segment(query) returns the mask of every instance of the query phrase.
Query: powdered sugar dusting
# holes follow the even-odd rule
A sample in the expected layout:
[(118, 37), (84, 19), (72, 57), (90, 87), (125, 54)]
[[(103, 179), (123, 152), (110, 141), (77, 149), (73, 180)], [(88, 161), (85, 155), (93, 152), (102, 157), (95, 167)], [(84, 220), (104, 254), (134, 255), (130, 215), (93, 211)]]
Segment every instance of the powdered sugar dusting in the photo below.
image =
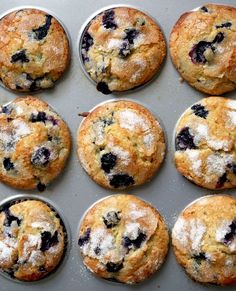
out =
[(129, 152), (125, 150), (118, 146), (114, 146), (114, 144), (113, 143), (109, 143), (108, 146), (110, 148), (112, 153), (118, 156), (118, 157), (122, 162), (124, 165), (128, 165), (130, 161), (130, 156)]
[(126, 110), (120, 111), (119, 116), (120, 122), (120, 126), (131, 131), (135, 131), (138, 128), (140, 128), (144, 130), (145, 131), (149, 130), (149, 126), (144, 118), (141, 117), (134, 112), (134, 111), (128, 109)]
[(122, 41), (123, 40), (113, 38), (111, 39), (110, 39), (107, 45), (107, 48), (110, 49), (116, 49), (120, 47), (121, 47)]
[(200, 160), (199, 157), (200, 153), (197, 151), (187, 149), (186, 152), (187, 155), (189, 160), (190, 160), (192, 169), (195, 175), (199, 176), (201, 175), (200, 170), (200, 168), (202, 164), (201, 158)]
[(236, 112), (234, 111), (228, 111), (228, 113), (227, 114), (230, 119), (230, 123), (234, 126), (236, 125)]
[[(221, 154), (213, 153), (207, 157), (206, 163), (207, 165), (207, 173), (210, 174), (215, 174), (219, 176), (221, 176), (225, 173), (226, 165), (232, 163), (233, 159), (233, 155), (231, 155), (223, 153)], [(206, 178), (207, 180), (207, 177)]]
[(134, 240), (138, 237), (139, 233), (140, 225), (139, 223), (129, 223), (125, 225), (125, 226), (124, 236), (126, 236), (132, 240)]
[(215, 238), (217, 242), (224, 242), (225, 235), (229, 232), (230, 232), (230, 228), (229, 226), (231, 222), (229, 221), (224, 221), (221, 225), (216, 231), (216, 233)]
[(236, 109), (236, 100), (231, 100), (227, 102), (227, 107), (232, 109)]
[(136, 205), (133, 202), (130, 206), (131, 211), (128, 214), (128, 215), (131, 220), (135, 220), (142, 217), (146, 216), (146, 211), (137, 209)]
[(151, 148), (153, 142), (155, 138), (153, 134), (150, 133), (150, 134), (145, 135), (143, 139), (145, 145), (148, 149)]
[(49, 222), (35, 221), (37, 222), (33, 222), (31, 225), (32, 228), (39, 228), (45, 231), (53, 232), (52, 231), (52, 227)]
[(14, 249), (6, 244), (4, 242), (0, 241), (0, 261), (5, 261), (10, 260)]
[(13, 120), (12, 122), (15, 128), (15, 132), (16, 138), (19, 137), (19, 138), (29, 134), (31, 133), (31, 129), (29, 127), (24, 121), (18, 120)]

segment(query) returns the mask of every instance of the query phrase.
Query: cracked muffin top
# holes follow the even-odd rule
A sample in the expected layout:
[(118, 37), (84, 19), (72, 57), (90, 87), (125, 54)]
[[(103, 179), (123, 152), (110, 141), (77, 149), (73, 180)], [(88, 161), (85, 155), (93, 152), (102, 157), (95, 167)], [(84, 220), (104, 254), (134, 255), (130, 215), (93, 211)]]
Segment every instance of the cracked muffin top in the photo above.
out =
[(0, 269), (13, 278), (24, 281), (33, 281), (38, 280), (44, 277), (54, 270), (61, 260), (64, 253), (65, 243), (65, 235), (63, 226), (58, 214), (52, 210), (43, 202), (35, 200), (28, 200), (26, 201), (19, 201), (13, 204), (4, 204), (0, 209)]
[(81, 223), (78, 242), (85, 266), (100, 277), (110, 280), (130, 284), (141, 282), (151, 276), (154, 272), (160, 268), (164, 261), (168, 250), (169, 237), (167, 228), (163, 219), (159, 213), (154, 207), (140, 199), (131, 195), (125, 195), (117, 194), (101, 200), (96, 203), (87, 211)]
[(23, 98), (18, 97), (13, 101), (0, 107), (0, 181), (4, 182), (13, 187), (24, 189), (33, 189), (37, 187), (39, 191), (43, 191), (48, 183), (52, 181), (63, 169), (70, 152), (71, 142), (70, 132), (66, 124), (56, 112), (45, 102), (35, 97), (28, 96)]
[(0, 29), (1, 33), (0, 42), (0, 78), (3, 84), (8, 88), (13, 90), (25, 92), (48, 88), (53, 86), (55, 81), (62, 75), (68, 65), (70, 57), (69, 44), (65, 31), (56, 19), (42, 10), (34, 9), (23, 9), (9, 13), (0, 20)]
[(184, 176), (198, 185), (210, 189), (223, 189), (236, 187), (236, 101), (226, 98), (213, 96), (201, 100), (193, 105), (184, 112), (177, 123), (175, 130), (175, 153), (174, 157), (177, 170)]
[(165, 142), (163, 130), (158, 121), (149, 110), (135, 102), (122, 100), (120, 101), (110, 101), (95, 108), (88, 115), (82, 122), (78, 131), (77, 140), (78, 154), (81, 165), (88, 174), (95, 182), (104, 187), (112, 189), (117, 188), (122, 189), (143, 184), (151, 179), (159, 168), (165, 156)]
[(219, 195), (215, 194), (201, 198), (193, 202), (184, 209), (175, 223), (172, 233), (172, 242), (177, 260), (182, 266), (190, 277), (197, 281), (204, 283), (210, 283), (222, 285), (236, 284), (236, 201), (235, 197), (224, 195)]
[(99, 14), (93, 19), (90, 22), (83, 33), (81, 43), (81, 53), (84, 66), (89, 75), (97, 84), (97, 89), (107, 95), (113, 91), (122, 91), (134, 88), (145, 83), (150, 80), (159, 69), (163, 61), (166, 54), (166, 46), (163, 34), (157, 24), (148, 16), (142, 12), (132, 8), (120, 7), (107, 10)]
[(170, 36), (170, 51), (173, 63), (184, 79), (188, 81), (190, 85), (194, 87), (198, 90), (213, 95), (219, 95), (232, 90), (236, 89), (236, 8), (228, 6), (213, 4), (206, 4), (198, 9), (186, 13), (182, 15), (175, 25)]

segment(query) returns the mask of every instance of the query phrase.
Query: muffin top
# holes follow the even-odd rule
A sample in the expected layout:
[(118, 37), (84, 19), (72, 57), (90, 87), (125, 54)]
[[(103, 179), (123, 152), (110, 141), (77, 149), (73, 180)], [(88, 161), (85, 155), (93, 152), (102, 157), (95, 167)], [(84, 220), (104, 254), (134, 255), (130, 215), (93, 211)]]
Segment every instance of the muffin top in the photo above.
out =
[(89, 75), (97, 84), (97, 89), (103, 93), (108, 95), (112, 91), (124, 91), (141, 85), (150, 80), (159, 69), (162, 62), (166, 54), (166, 46), (164, 37), (158, 25), (148, 16), (137, 9), (125, 7), (117, 7), (105, 11), (99, 14), (90, 21), (82, 35), (81, 44), (81, 55), (84, 66)]
[(200, 8), (186, 13), (182, 15), (175, 25), (170, 36), (170, 51), (173, 63), (184, 79), (188, 81), (190, 85), (203, 92), (213, 95), (219, 95), (232, 90), (236, 89), (236, 8), (228, 6), (213, 4), (207, 4)]
[(162, 218), (156, 209), (149, 204), (136, 197), (129, 195), (116, 194), (99, 201), (92, 206), (86, 213), (80, 225), (79, 238), (78, 242), (83, 259), (84, 264), (94, 273), (103, 278), (124, 283), (131, 284), (137, 283), (146, 279), (159, 269), (163, 262), (167, 253), (169, 240), (167, 228)]
[(69, 42), (66, 34), (60, 23), (52, 16), (41, 10), (35, 9), (22, 9), (9, 13), (0, 20), (0, 29), (1, 33), (0, 44), (0, 78), (3, 84), (8, 88), (13, 90), (25, 92), (48, 88), (53, 86), (55, 81), (63, 74), (69, 62), (70, 56)]
[(0, 267), (2, 271), (8, 274), (13, 278), (24, 281), (32, 281), (41, 279), (50, 273), (59, 263), (64, 252), (65, 242), (65, 235), (61, 220), (58, 218), (58, 214), (45, 203), (37, 200), (27, 200), (25, 201), (17, 201), (13, 204), (8, 203), (3, 205), (0, 209)]

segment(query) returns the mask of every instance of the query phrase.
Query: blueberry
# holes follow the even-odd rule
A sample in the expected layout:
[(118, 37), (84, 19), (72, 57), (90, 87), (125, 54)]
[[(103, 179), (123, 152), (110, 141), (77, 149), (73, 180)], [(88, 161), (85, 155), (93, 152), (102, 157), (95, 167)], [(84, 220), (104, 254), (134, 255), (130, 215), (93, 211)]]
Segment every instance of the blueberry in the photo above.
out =
[(134, 40), (138, 35), (139, 33), (140, 32), (133, 28), (129, 28), (124, 30), (125, 34), (125, 37), (123, 38), (124, 42), (123, 42), (119, 51), (119, 56), (120, 56), (124, 58), (128, 56), (131, 52), (132, 48), (133, 48)]
[(46, 189), (46, 185), (40, 182), (37, 184), (37, 189), (41, 192), (42, 192)]
[(107, 272), (112, 272), (114, 273), (120, 271), (123, 267), (123, 263), (117, 263), (109, 262), (106, 264), (106, 268)]
[(221, 43), (224, 39), (224, 33), (223, 32), (219, 32), (215, 37), (213, 41), (212, 40), (212, 44), (216, 44)]
[(211, 48), (211, 42), (201, 41), (198, 44), (194, 45), (192, 49), (189, 53), (189, 55), (191, 59), (194, 64), (205, 64), (207, 60), (206, 59), (204, 55), (205, 50), (209, 48)]
[(146, 234), (142, 233), (139, 229), (139, 233), (137, 238), (133, 240), (128, 237), (123, 237), (123, 243), (124, 247), (129, 248), (127, 249), (131, 249), (133, 246), (135, 249), (140, 248), (141, 244), (145, 241), (147, 237)]
[(207, 259), (205, 253), (203, 252), (198, 253), (200, 254), (193, 255), (193, 257), (192, 257), (196, 262), (197, 264), (201, 264), (203, 260), (206, 260)]
[(227, 244), (231, 242), (236, 234), (236, 218), (235, 221), (234, 219), (230, 225), (229, 224), (230, 231), (225, 235), (224, 239), (224, 243)]
[(124, 40), (126, 40), (130, 43), (128, 44), (134, 44), (134, 39), (139, 35), (139, 31), (135, 30), (137, 29), (131, 28), (127, 28), (129, 29), (125, 29), (124, 32), (126, 33), (126, 37), (125, 35)]
[(8, 171), (15, 169), (14, 168), (14, 163), (12, 163), (10, 158), (4, 158), (3, 163), (3, 165), (7, 172)]
[(110, 211), (104, 216), (103, 217), (103, 221), (107, 228), (111, 228), (115, 226), (119, 223), (120, 219), (119, 214), (121, 212)]
[(110, 118), (101, 118), (100, 120), (104, 123), (104, 127), (108, 126), (114, 123), (113, 118), (114, 113), (112, 111), (112, 117)]
[(216, 25), (217, 30), (219, 28), (228, 28), (232, 26), (232, 23), (230, 22), (224, 22), (226, 23), (222, 23), (221, 25)]
[(17, 52), (13, 55), (12, 55), (11, 59), (11, 63), (15, 63), (19, 61), (19, 62), (24, 63), (30, 62), (29, 61), (29, 60), (26, 55), (26, 50), (24, 49), (22, 50)]
[(101, 248), (97, 246), (94, 250), (94, 253), (97, 255), (99, 255), (101, 251)]
[(2, 113), (7, 114), (7, 115), (11, 114), (11, 113), (13, 109), (11, 106), (12, 105), (5, 105), (7, 106), (2, 106), (1, 110), (2, 108)]
[(3, 211), (5, 214), (4, 226), (9, 227), (10, 227), (12, 222), (15, 221), (16, 221), (17, 225), (19, 226), (21, 223), (21, 219), (20, 219), (17, 217), (11, 214), (9, 207), (9, 205), (7, 205), (0, 210)]
[(206, 12), (207, 14), (208, 10), (207, 7), (203, 6), (200, 8), (203, 12)]
[(131, 52), (131, 46), (129, 42), (128, 41), (124, 41), (121, 46), (120, 50), (119, 51), (119, 56), (123, 57), (124, 58), (128, 56)]
[(40, 147), (32, 154), (31, 159), (31, 163), (36, 166), (45, 166), (49, 163), (50, 155), (50, 150), (48, 148), (44, 147)]
[(47, 117), (45, 112), (41, 111), (40, 111), (36, 114), (32, 113), (30, 117), (30, 121), (34, 123), (37, 122), (44, 122), (44, 124), (46, 120), (47, 122)]
[(82, 56), (83, 62), (88, 61), (89, 61), (89, 58), (87, 57), (87, 53), (89, 49), (94, 43), (92, 36), (86, 31), (84, 35), (83, 34), (82, 45)]
[(8, 274), (10, 277), (14, 279), (15, 277), (14, 273), (15, 273), (14, 269), (12, 268), (10, 268), (4, 271), (4, 272)]
[(39, 272), (43, 272), (41, 273), (47, 272), (46, 268), (44, 267), (46, 266), (41, 266), (38, 268)]
[(205, 119), (206, 119), (207, 116), (209, 112), (206, 109), (205, 111), (205, 107), (203, 105), (199, 104), (196, 104), (191, 107), (191, 108), (194, 112), (194, 114)]
[(101, 81), (103, 82), (100, 82), (98, 83), (96, 88), (98, 88), (96, 89), (106, 95), (110, 94), (111, 92), (107, 84), (108, 83)]
[(115, 188), (123, 187), (127, 187), (134, 184), (135, 182), (133, 178), (134, 177), (132, 177), (127, 174), (115, 174), (117, 175), (113, 175), (110, 180), (110, 185)]
[(175, 144), (176, 150), (180, 150), (181, 151), (189, 149), (195, 149), (197, 148), (195, 144), (194, 145), (193, 137), (190, 133), (189, 131), (189, 127), (184, 127), (178, 134), (176, 137)]
[(115, 167), (117, 158), (116, 155), (115, 155), (111, 153), (105, 153), (107, 154), (103, 154), (101, 158), (101, 167), (106, 173), (110, 173), (111, 169), (113, 169)]
[(79, 237), (78, 244), (80, 247), (83, 246), (89, 242), (90, 238), (91, 228), (88, 228), (85, 232), (84, 234)]
[(117, 28), (117, 24), (115, 23), (114, 18), (115, 15), (114, 10), (110, 9), (110, 10), (105, 11), (103, 15), (102, 20), (103, 25), (106, 29), (110, 29), (115, 30)]
[(227, 180), (228, 181), (227, 177), (227, 173), (224, 173), (218, 180), (216, 186), (216, 188), (221, 188), (224, 184)]
[(53, 235), (49, 232), (47, 231), (45, 231), (41, 233), (41, 243), (40, 250), (43, 252), (47, 250), (51, 247), (55, 245), (59, 242), (58, 237), (58, 233), (56, 230), (55, 233)]
[(35, 39), (39, 41), (40, 40), (41, 40), (46, 37), (46, 36), (51, 25), (52, 16), (50, 15), (46, 15), (46, 20), (45, 24), (36, 29), (33, 29), (33, 35)]

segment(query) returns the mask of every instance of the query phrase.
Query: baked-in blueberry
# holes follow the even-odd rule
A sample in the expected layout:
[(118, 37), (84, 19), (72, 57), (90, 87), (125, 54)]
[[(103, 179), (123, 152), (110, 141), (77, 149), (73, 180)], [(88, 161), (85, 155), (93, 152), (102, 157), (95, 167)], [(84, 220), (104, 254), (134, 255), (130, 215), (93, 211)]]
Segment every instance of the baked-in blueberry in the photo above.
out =
[(107, 272), (112, 272), (114, 273), (120, 271), (123, 267), (123, 262), (119, 263), (108, 262), (106, 265), (106, 268)]
[(82, 45), (82, 56), (83, 62), (88, 61), (89, 61), (89, 58), (87, 57), (87, 53), (89, 49), (93, 44), (94, 43), (93, 40), (92, 36), (86, 31), (84, 35), (83, 34)]
[(13, 268), (10, 268), (6, 270), (3, 271), (12, 278), (14, 279), (15, 277), (14, 272), (15, 272)]
[(138, 36), (139, 32), (139, 31), (133, 28), (129, 28), (124, 30), (125, 34), (125, 37), (123, 38), (124, 42), (123, 42), (119, 51), (119, 56), (123, 57), (127, 57), (130, 54), (133, 47), (134, 41), (134, 39)]
[(194, 45), (192, 49), (189, 53), (189, 55), (191, 59), (194, 64), (205, 64), (207, 60), (206, 59), (204, 55), (205, 50), (209, 48), (211, 48), (211, 42), (201, 41), (198, 44)]
[(15, 63), (19, 61), (19, 62), (24, 63), (30, 62), (29, 61), (29, 60), (26, 55), (26, 50), (24, 49), (22, 50), (21, 50), (17, 52), (13, 55), (12, 55), (11, 59), (11, 63)]
[(116, 155), (115, 155), (111, 153), (105, 153), (107, 154), (103, 154), (101, 158), (101, 167), (106, 173), (110, 173), (111, 169), (113, 169), (115, 167), (117, 158)]
[(114, 10), (110, 9), (110, 10), (105, 11), (103, 15), (102, 20), (103, 26), (107, 29), (111, 29), (113, 30), (117, 28), (117, 24), (115, 22), (115, 15)]
[(176, 137), (175, 144), (176, 150), (180, 150), (181, 151), (189, 149), (195, 149), (197, 148), (195, 144), (194, 143), (194, 139), (193, 135), (190, 134), (189, 127), (184, 127), (178, 134)]
[(98, 255), (101, 253), (101, 248), (97, 246), (94, 250), (94, 252), (97, 256)]
[(7, 205), (5, 206), (1, 209), (1, 213), (3, 211), (5, 214), (4, 226), (9, 227), (10, 227), (12, 222), (15, 221), (16, 221), (17, 225), (19, 226), (21, 223), (21, 219), (20, 219), (17, 217), (13, 215), (12, 214), (10, 211), (9, 207), (11, 206)]
[(42, 192), (46, 189), (46, 185), (40, 182), (37, 184), (37, 189), (41, 192)]
[(51, 25), (52, 16), (50, 15), (46, 15), (46, 20), (45, 24), (36, 29), (33, 29), (33, 35), (34, 39), (39, 40), (37, 41), (41, 40), (46, 37), (46, 36)]
[(219, 28), (229, 28), (233, 25), (232, 24), (231, 22), (224, 22), (226, 23), (222, 23), (221, 25), (216, 25), (217, 30)]
[(9, 171), (14, 169), (14, 163), (12, 163), (10, 158), (4, 158), (3, 161), (3, 165), (6, 171)]
[(206, 119), (207, 116), (209, 112), (207, 111), (203, 105), (199, 104), (196, 104), (191, 107), (191, 108), (194, 112), (194, 114), (205, 119)]
[(125, 34), (124, 40), (129, 40), (127, 41), (131, 44), (134, 44), (134, 39), (139, 35), (139, 31), (134, 28), (127, 28), (129, 29), (125, 29), (124, 31), (126, 35)]
[(216, 188), (220, 188), (223, 187), (224, 183), (229, 180), (227, 178), (227, 173), (225, 172), (218, 180), (216, 186)]
[(103, 217), (103, 221), (107, 228), (111, 228), (115, 226), (119, 223), (120, 219), (119, 214), (121, 212), (112, 211), (110, 211), (106, 213)]
[(45, 266), (40, 266), (38, 269), (39, 271), (43, 273), (48, 271), (46, 270)]
[(212, 44), (216, 44), (221, 43), (224, 39), (224, 33), (223, 32), (219, 32), (215, 37), (213, 41), (212, 40)]
[(2, 106), (1, 111), (3, 113), (8, 115), (11, 114), (11, 113), (13, 109), (9, 103), (8, 105), (4, 106)]
[(197, 264), (201, 264), (203, 260), (206, 260), (207, 259), (205, 253), (204, 252), (200, 252), (199, 254), (192, 255), (194, 256), (192, 257), (196, 262)]
[(130, 44), (126, 39), (122, 44), (119, 51), (119, 56), (123, 57), (124, 58), (128, 56), (131, 52), (131, 46)]
[(41, 111), (40, 111), (36, 114), (32, 113), (29, 120), (34, 123), (35, 122), (44, 122), (44, 124), (46, 120), (47, 122), (47, 117), (45, 112)]
[(108, 126), (114, 123), (113, 117), (114, 113), (113, 111), (112, 113), (112, 117), (108, 118), (101, 118), (100, 120), (104, 123), (104, 127)]
[(124, 247), (128, 248), (129, 249), (133, 248), (134, 247), (135, 249), (140, 248), (140, 247), (144, 241), (145, 241), (147, 237), (146, 234), (142, 233), (139, 229), (139, 233), (137, 238), (132, 240), (128, 237), (127, 236), (123, 237), (123, 243)]
[(104, 94), (107, 95), (111, 93), (112, 93), (109, 88), (107, 84), (108, 83), (101, 81), (103, 82), (98, 82), (97, 87), (96, 87), (98, 91), (99, 91)]
[(231, 169), (234, 174), (236, 175), (236, 164), (234, 163), (230, 164), (228, 164), (227, 167)]
[(225, 244), (229, 244), (234, 238), (234, 237), (236, 234), (236, 218), (235, 221), (234, 219), (230, 225), (229, 224), (230, 231), (226, 234), (224, 238), (224, 242)]
[(90, 239), (91, 228), (88, 228), (85, 232), (84, 234), (79, 237), (78, 244), (80, 247), (88, 243)]
[(47, 250), (51, 247), (55, 245), (59, 242), (58, 237), (58, 233), (56, 230), (53, 235), (49, 232), (47, 231), (45, 231), (41, 233), (41, 243), (40, 250), (43, 252)]
[(207, 7), (203, 6), (200, 8), (203, 12), (206, 12), (207, 14), (208, 10)]
[(32, 154), (31, 159), (31, 163), (36, 166), (45, 166), (49, 163), (50, 157), (51, 154), (49, 149), (45, 147), (40, 147)]
[(112, 176), (109, 182), (112, 187), (116, 188), (123, 187), (127, 187), (134, 184), (135, 182), (133, 178), (134, 177), (132, 177), (127, 174), (117, 174)]

